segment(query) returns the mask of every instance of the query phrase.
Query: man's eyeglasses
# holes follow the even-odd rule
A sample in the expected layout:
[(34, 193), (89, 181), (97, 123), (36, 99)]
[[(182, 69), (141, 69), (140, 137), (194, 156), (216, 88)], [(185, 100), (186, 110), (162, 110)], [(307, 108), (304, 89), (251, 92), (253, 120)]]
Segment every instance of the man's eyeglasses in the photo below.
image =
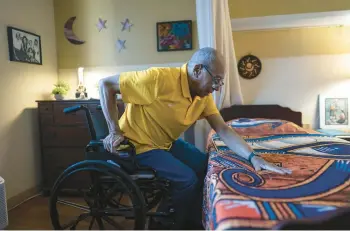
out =
[(214, 90), (218, 90), (220, 87), (224, 85), (223, 78), (224, 77), (219, 76), (215, 76), (209, 71), (207, 66), (205, 65), (202, 66), (205, 68), (205, 69), (209, 74), (212, 78), (212, 87)]

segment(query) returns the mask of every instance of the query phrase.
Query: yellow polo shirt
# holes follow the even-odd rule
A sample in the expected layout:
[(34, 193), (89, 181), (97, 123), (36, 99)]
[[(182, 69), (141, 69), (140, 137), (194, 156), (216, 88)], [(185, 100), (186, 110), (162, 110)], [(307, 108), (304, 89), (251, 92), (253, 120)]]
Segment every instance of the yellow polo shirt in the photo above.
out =
[(173, 142), (187, 129), (197, 120), (213, 114), (219, 113), (211, 94), (202, 98), (198, 97), (192, 99), (189, 89), (187, 71), (187, 66), (186, 64), (181, 67), (170, 67), (150, 68), (146, 70), (140, 71), (125, 72), (120, 75), (120, 89), (123, 101), (127, 103), (125, 111), (119, 121), (120, 127), (124, 134), (135, 145), (137, 154), (154, 149), (160, 149), (169, 150)]

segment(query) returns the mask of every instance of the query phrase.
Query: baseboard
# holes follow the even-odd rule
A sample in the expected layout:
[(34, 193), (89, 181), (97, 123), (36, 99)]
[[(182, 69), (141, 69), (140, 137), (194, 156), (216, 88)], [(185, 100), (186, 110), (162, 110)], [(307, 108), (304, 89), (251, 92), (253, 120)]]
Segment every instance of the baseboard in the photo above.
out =
[(9, 211), (17, 205), (21, 203), (29, 198), (34, 196), (40, 193), (41, 190), (39, 189), (42, 187), (37, 186), (35, 187), (34, 187), (24, 191), (25, 192), (19, 193), (19, 194), (8, 199), (7, 200), (7, 207)]

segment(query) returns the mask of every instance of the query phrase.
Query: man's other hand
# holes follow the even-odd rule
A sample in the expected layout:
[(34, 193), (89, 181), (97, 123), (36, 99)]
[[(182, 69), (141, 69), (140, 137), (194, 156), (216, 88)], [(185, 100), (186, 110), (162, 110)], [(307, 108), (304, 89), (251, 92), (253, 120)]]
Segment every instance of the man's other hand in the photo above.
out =
[(270, 163), (266, 161), (262, 158), (258, 156), (254, 156), (251, 160), (251, 162), (253, 165), (256, 171), (259, 171), (263, 169), (278, 173), (283, 174), (291, 174), (292, 172), (292, 171), (286, 168), (279, 167), (274, 164)]
[(111, 133), (104, 139), (103, 140), (104, 147), (108, 152), (115, 153), (116, 153), (116, 150), (120, 143), (124, 141), (124, 139), (125, 139), (123, 135), (115, 133)]

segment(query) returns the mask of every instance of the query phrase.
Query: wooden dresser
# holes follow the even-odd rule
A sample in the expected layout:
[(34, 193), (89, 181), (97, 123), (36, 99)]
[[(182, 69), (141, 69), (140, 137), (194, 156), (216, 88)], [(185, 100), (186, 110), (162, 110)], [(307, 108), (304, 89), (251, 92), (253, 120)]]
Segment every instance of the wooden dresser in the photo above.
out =
[[(42, 184), (43, 188), (42, 189), (45, 194), (48, 194), (58, 176), (69, 166), (77, 162), (85, 159), (85, 148), (91, 139), (89, 133), (86, 116), (84, 111), (80, 111), (70, 114), (64, 114), (63, 112), (64, 108), (79, 105), (84, 105), (88, 107), (92, 113), (101, 113), (101, 111), (97, 112), (97, 107), (99, 104), (99, 100), (64, 100), (60, 101), (37, 101), (38, 105), (38, 110), (42, 160), (42, 174), (43, 180)], [(70, 188), (74, 188), (79, 184), (80, 178), (70, 181), (68, 187)], [(120, 115), (124, 112), (124, 104), (119, 99), (118, 104)]]

